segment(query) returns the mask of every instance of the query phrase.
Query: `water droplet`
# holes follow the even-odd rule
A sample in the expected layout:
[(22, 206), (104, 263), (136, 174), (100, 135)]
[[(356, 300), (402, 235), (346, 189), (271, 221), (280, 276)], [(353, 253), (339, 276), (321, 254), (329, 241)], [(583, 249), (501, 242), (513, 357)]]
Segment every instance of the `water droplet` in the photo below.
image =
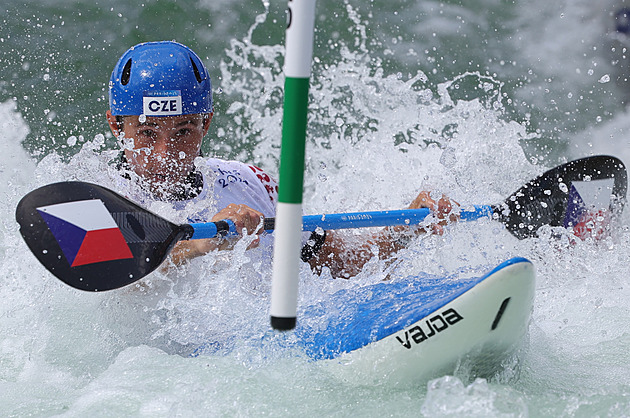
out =
[(568, 193), (568, 188), (566, 184), (561, 182), (560, 184), (559, 182), (559, 186), (558, 184), (560, 190), (565, 193)]

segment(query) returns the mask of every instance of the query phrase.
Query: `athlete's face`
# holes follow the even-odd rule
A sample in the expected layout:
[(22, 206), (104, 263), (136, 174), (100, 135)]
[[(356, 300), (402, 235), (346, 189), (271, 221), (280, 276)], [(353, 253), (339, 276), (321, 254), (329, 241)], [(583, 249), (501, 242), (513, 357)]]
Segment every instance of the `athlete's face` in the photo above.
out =
[[(194, 167), (194, 160), (199, 154), (203, 138), (207, 132), (213, 114), (195, 114), (163, 117), (153, 117), (125, 116), (123, 120), (122, 129), (126, 160), (134, 172), (148, 183), (154, 192), (167, 191), (174, 185), (182, 184)], [(107, 114), (111, 125), (111, 114)], [(122, 132), (113, 132), (118, 135)]]

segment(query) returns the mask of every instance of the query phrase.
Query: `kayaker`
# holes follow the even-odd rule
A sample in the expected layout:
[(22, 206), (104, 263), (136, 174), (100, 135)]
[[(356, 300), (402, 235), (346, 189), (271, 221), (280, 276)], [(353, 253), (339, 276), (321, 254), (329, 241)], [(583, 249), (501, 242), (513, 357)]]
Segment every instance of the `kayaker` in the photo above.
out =
[[(201, 154), (202, 141), (209, 129), (213, 116), (213, 104), (211, 80), (203, 61), (189, 48), (174, 41), (144, 43), (134, 46), (122, 55), (112, 73), (109, 85), (109, 109), (106, 114), (110, 128), (123, 147), (119, 168), (127, 181), (143, 191), (146, 198), (169, 202), (189, 211), (187, 222), (204, 222), (231, 219), (239, 231), (246, 230), (248, 235), (260, 233), (261, 218), (275, 216), (278, 186), (275, 180), (261, 169), (251, 164), (214, 158), (204, 158), (201, 167), (194, 163)], [(364, 264), (373, 257), (375, 245), (381, 258), (386, 258), (404, 247), (413, 235), (425, 232), (441, 233), (444, 225), (456, 219), (450, 200), (443, 196), (437, 202), (428, 191), (422, 191), (408, 208), (426, 207), (433, 209), (440, 221), (424, 228), (400, 226), (387, 228), (354, 242), (336, 231), (314, 232), (306, 239), (302, 252), (302, 259), (318, 272), (327, 266), (335, 277), (349, 277), (358, 273)], [(211, 251), (231, 249), (236, 239), (214, 239), (179, 241), (171, 253), (171, 262), (178, 264)], [(249, 246), (256, 247), (260, 241), (256, 237)]]

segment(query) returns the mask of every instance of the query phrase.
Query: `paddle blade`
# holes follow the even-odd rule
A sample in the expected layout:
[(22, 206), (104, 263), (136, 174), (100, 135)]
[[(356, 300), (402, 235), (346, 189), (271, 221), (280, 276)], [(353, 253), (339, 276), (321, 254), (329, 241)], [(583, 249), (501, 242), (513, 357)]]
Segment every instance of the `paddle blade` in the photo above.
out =
[(619, 217), (625, 204), (627, 188), (627, 174), (625, 166), (619, 159), (609, 156), (592, 156), (569, 162), (546, 172), (524, 186), (499, 205), (493, 207), (494, 216), (506, 225), (507, 229), (519, 239), (535, 236), (539, 228), (544, 225), (559, 226), (572, 229), (575, 235), (581, 238), (600, 238), (609, 232), (611, 223)]
[(63, 182), (45, 186), (31, 192), (20, 201), (16, 210), (16, 219), (20, 226), (20, 232), (31, 251), (44, 266), (58, 278), (67, 284), (80, 290), (95, 291), (115, 289), (134, 282), (157, 268), (177, 241), (192, 233), (190, 226), (178, 226), (146, 210), (115, 193), (98, 185), (80, 182)]

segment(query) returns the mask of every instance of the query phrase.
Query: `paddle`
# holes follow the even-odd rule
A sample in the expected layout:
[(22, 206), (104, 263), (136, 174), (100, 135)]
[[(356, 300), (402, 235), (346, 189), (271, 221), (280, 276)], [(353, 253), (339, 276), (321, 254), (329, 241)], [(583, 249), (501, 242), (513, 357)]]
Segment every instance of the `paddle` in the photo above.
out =
[[(31, 251), (44, 266), (66, 284), (81, 290), (98, 291), (115, 289), (133, 283), (156, 269), (165, 259), (174, 245), (181, 240), (213, 237), (236, 233), (231, 222), (176, 225), (101, 186), (82, 182), (64, 182), (44, 186), (29, 193), (19, 202), (16, 212), (21, 234)], [(520, 239), (534, 236), (539, 227), (545, 225), (571, 227), (584, 234), (597, 232), (597, 226), (604, 221), (609, 222), (621, 213), (626, 200), (627, 176), (625, 166), (617, 158), (606, 156), (593, 156), (570, 162), (546, 172), (522, 187), (500, 204), (493, 206), (477, 206), (470, 210), (461, 210), (460, 219), (466, 221), (489, 216), (504, 224), (509, 231)], [(303, 216), (303, 230), (330, 229), (415, 224), (420, 223), (430, 213), (428, 209), (408, 209), (404, 210), (317, 215)], [(264, 228), (271, 231), (274, 226), (274, 218), (264, 220)]]

